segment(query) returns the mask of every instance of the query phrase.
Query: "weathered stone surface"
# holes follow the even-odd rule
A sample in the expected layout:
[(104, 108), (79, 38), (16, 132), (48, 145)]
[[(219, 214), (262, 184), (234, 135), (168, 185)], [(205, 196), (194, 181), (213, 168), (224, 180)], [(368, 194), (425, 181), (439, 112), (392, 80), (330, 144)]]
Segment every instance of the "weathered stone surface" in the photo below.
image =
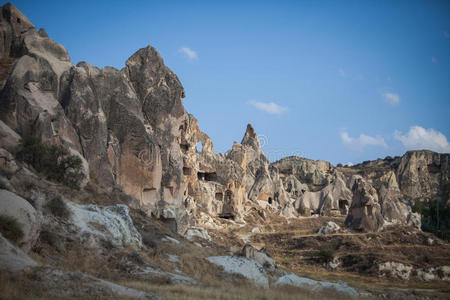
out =
[(201, 131), (196, 118), (185, 111), (182, 101), (184, 90), (176, 75), (167, 67), (159, 53), (151, 46), (140, 49), (127, 60), (122, 71), (111, 67), (100, 69), (85, 62), (73, 65), (65, 48), (49, 38), (44, 29), (37, 30), (12, 4), (5, 4), (0, 19), (0, 147), (13, 154), (21, 137), (29, 135), (40, 136), (45, 143), (62, 145), (83, 159), (84, 171), (88, 176), (82, 187), (89, 181), (107, 191), (119, 190), (130, 196), (128, 205), (142, 209), (163, 221), (173, 230), (183, 235), (193, 225), (220, 228), (222, 218), (243, 222), (249, 207), (255, 207), (263, 215), (270, 212), (289, 218), (297, 217), (299, 211), (324, 215), (347, 215), (354, 196), (350, 190), (358, 178), (362, 178), (376, 190), (381, 215), (387, 222), (420, 226), (410, 207), (415, 200), (437, 199), (450, 203), (449, 194), (448, 154), (439, 154), (428, 151), (411, 151), (398, 158), (366, 162), (355, 168), (335, 168), (328, 162), (289, 156), (271, 164), (263, 152), (255, 129), (249, 124), (240, 143), (235, 142), (231, 150), (223, 154), (217, 154), (208, 135)]
[(192, 227), (188, 228), (185, 235), (187, 239), (192, 241), (196, 239), (196, 238), (203, 239), (209, 241), (211, 241), (211, 238), (208, 233), (207, 230), (201, 227)]
[(353, 193), (353, 197), (348, 216), (345, 221), (345, 224), (354, 230), (367, 232), (379, 230), (384, 225), (384, 220), (381, 214), (381, 209), (379, 204), (376, 190), (364, 181), (360, 179), (355, 182), (355, 183), (352, 189)]
[(300, 207), (308, 209), (313, 213), (319, 213), (322, 215), (346, 215), (351, 204), (352, 200), (352, 192), (347, 187), (343, 179), (337, 176), (334, 181), (321, 190), (316, 192), (306, 192), (295, 202), (295, 206), (298, 210)]
[(330, 162), (322, 161), (321, 160), (315, 161), (298, 157), (293, 156), (284, 158), (272, 164), (278, 168), (281, 174), (286, 176), (293, 175), (301, 182), (307, 184), (310, 191), (319, 191), (331, 182), (333, 178), (333, 173), (334, 169)]
[(20, 249), (11, 244), (11, 243), (0, 234), (0, 270), (19, 271), (30, 267), (38, 265)]
[(33, 246), (36, 242), (39, 236), (40, 228), (40, 219), (39, 215), (30, 203), (21, 197), (13, 193), (6, 190), (0, 190), (0, 215), (5, 215), (14, 218), (21, 226), (24, 236), (18, 241), (18, 245), (26, 252), (30, 251)]
[(323, 235), (329, 234), (336, 233), (340, 231), (341, 230), (340, 226), (335, 223), (336, 222), (328, 221), (320, 228), (318, 233), (321, 234), (325, 234)]
[(85, 246), (98, 247), (102, 240), (107, 240), (114, 245), (121, 247), (129, 246), (142, 247), (142, 239), (140, 234), (135, 228), (132, 220), (129, 215), (129, 210), (127, 206), (118, 204), (113, 206), (101, 207), (94, 205), (78, 205), (70, 202), (66, 202), (71, 212), (70, 220), (72, 225), (77, 228), (76, 232), (85, 242)]
[(257, 285), (264, 287), (268, 287), (269, 283), (268, 276), (266, 271), (261, 264), (253, 260), (246, 258), (241, 257), (223, 256), (215, 256), (207, 258), (212, 263), (222, 266), (225, 272), (230, 273), (239, 274), (243, 276)]
[(14, 131), (2, 121), (0, 119), (0, 147), (5, 149), (10, 152), (15, 152), (20, 142), (21, 138), (18, 134)]
[(241, 252), (241, 255), (247, 258), (252, 259), (256, 261), (262, 265), (263, 267), (269, 271), (272, 271), (276, 269), (276, 264), (274, 260), (270, 255), (265, 248), (262, 248), (258, 250), (253, 247), (250, 243), (246, 243)]
[(396, 173), (400, 189), (404, 195), (413, 199), (417, 199), (421, 200), (428, 199), (434, 199), (438, 198), (446, 203), (450, 203), (450, 199), (449, 192), (450, 184), (449, 162), (450, 154), (441, 154), (425, 150), (420, 151), (409, 151), (402, 157)]

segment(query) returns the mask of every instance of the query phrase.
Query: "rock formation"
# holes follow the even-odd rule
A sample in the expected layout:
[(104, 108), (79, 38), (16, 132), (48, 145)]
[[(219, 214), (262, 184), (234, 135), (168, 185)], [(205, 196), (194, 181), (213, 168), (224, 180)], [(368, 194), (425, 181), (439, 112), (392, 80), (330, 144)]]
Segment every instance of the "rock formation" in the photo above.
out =
[(351, 204), (349, 213), (345, 221), (346, 225), (355, 230), (366, 232), (379, 230), (383, 226), (384, 222), (383, 216), (381, 214), (381, 208), (379, 204), (376, 190), (368, 184), (363, 179), (357, 179), (352, 188), (353, 194), (352, 204)]
[[(224, 219), (242, 221), (253, 208), (265, 215), (265, 211), (289, 218), (298, 217), (298, 213), (330, 216), (349, 215), (347, 224), (356, 229), (377, 230), (383, 223), (383, 219), (389, 223), (419, 224), (410, 207), (414, 201), (439, 198), (449, 204), (449, 179), (448, 166), (449, 154), (440, 154), (427, 151), (410, 151), (400, 158), (380, 160), (359, 165), (354, 168), (336, 168), (329, 162), (290, 157), (271, 163), (263, 152), (255, 129), (249, 124), (240, 143), (235, 142), (230, 150), (223, 154), (217, 154), (209, 137), (199, 128), (197, 119), (186, 112), (183, 105), (184, 89), (177, 77), (165, 64), (159, 53), (151, 46), (140, 49), (126, 61), (126, 66), (120, 70), (110, 67), (100, 69), (84, 61), (74, 66), (65, 48), (48, 37), (43, 29), (37, 30), (26, 17), (10, 3), (1, 7), (0, 24), (0, 58), (1, 62), (0, 87), (0, 157), (3, 168), (13, 173), (19, 170), (14, 164), (14, 154), (21, 138), (27, 136), (38, 136), (47, 144), (61, 145), (82, 159), (86, 180), (82, 186), (97, 186), (111, 193), (122, 193), (125, 204), (140, 209), (164, 222), (173, 230), (183, 234), (191, 227), (200, 226), (218, 227)], [(358, 176), (375, 190), (374, 194), (360, 183), (351, 191)], [(1, 177), (0, 184), (13, 191), (10, 179)]]

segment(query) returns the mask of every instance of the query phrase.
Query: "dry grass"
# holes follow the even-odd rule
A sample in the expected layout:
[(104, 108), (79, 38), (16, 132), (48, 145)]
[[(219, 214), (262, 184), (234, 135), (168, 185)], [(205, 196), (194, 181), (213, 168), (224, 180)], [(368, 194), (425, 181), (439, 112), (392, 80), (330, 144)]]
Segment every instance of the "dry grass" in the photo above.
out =
[(219, 285), (206, 287), (196, 286), (164, 285), (150, 285), (144, 282), (121, 282), (122, 285), (141, 290), (153, 293), (168, 299), (179, 300), (195, 300), (199, 299), (218, 300), (281, 300), (318, 299), (349, 299), (337, 293), (333, 289), (320, 292), (312, 292), (308, 290), (299, 288), (286, 286), (268, 289), (259, 288), (249, 285), (234, 285), (229, 283), (223, 282)]
[[(11, 273), (7, 271), (0, 271), (0, 300), (20, 300), (24, 299), (43, 300), (48, 300), (65, 299), (69, 300), (76, 299), (83, 299), (102, 300), (111, 299), (111, 296), (93, 295), (89, 295), (83, 288), (83, 286), (74, 282), (68, 283), (76, 286), (76, 292), (79, 296), (56, 296), (62, 287), (56, 287), (50, 288), (51, 283), (47, 282), (42, 278), (36, 277), (33, 271), (26, 273)], [(120, 299), (135, 299), (128, 297), (120, 297)]]

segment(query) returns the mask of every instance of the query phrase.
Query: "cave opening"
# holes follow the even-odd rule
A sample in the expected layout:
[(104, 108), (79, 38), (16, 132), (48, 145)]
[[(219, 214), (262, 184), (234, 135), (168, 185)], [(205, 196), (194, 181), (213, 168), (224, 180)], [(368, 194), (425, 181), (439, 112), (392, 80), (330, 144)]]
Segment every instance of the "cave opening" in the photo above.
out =
[(208, 181), (217, 181), (217, 176), (215, 172), (198, 172), (197, 175), (199, 180)]
[(343, 215), (347, 214), (349, 204), (348, 200), (339, 200), (339, 209), (341, 214)]
[(219, 192), (218, 191), (215, 195), (215, 199), (219, 201), (222, 201), (223, 199), (223, 193)]
[(191, 168), (185, 167), (183, 167), (183, 175), (188, 176), (192, 175), (191, 174)]
[(180, 147), (183, 153), (187, 153), (189, 149), (189, 144), (180, 144)]
[(219, 218), (227, 219), (231, 219), (233, 220), (235, 219), (235, 215), (232, 213), (221, 213), (220, 215), (219, 213)]
[(271, 204), (272, 204), (273, 200), (272, 202), (272, 197), (268, 197), (268, 203)]

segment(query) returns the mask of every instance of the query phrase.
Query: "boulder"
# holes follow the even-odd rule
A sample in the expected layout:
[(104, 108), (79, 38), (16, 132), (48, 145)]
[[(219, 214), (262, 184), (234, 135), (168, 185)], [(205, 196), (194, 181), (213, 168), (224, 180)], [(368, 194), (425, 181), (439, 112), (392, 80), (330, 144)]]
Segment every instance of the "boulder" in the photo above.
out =
[(207, 231), (207, 230), (201, 227), (189, 227), (186, 232), (185, 235), (186, 238), (191, 241), (196, 240), (194, 239), (198, 238), (205, 240), (210, 241), (212, 240)]
[(291, 273), (280, 277), (274, 282), (273, 286), (278, 286), (289, 285), (307, 289), (318, 292), (327, 289), (333, 289), (337, 292), (346, 296), (349, 297), (349, 296), (353, 298), (359, 295), (358, 291), (339, 280), (337, 283), (313, 280), (308, 278), (296, 276), (298, 275)]
[(224, 256), (214, 256), (207, 258), (210, 262), (223, 267), (224, 271), (228, 273), (239, 274), (243, 276), (249, 280), (257, 285), (268, 288), (269, 284), (268, 276), (266, 271), (262, 265), (254, 260), (242, 257)]
[(99, 247), (102, 240), (107, 240), (117, 247), (124, 247), (128, 246), (135, 247), (142, 247), (142, 239), (140, 234), (135, 227), (129, 213), (129, 209), (126, 205), (120, 204), (112, 206), (101, 207), (96, 205), (80, 205), (66, 201), (66, 203), (71, 212), (70, 222), (76, 230), (77, 234), (81, 239), (85, 240), (85, 244), (89, 247)]
[(38, 213), (28, 201), (17, 195), (7, 190), (0, 190), (0, 215), (5, 215), (14, 218), (21, 226), (24, 235), (21, 239), (17, 241), (18, 246), (26, 252), (29, 252), (36, 242), (39, 236), (40, 228), (40, 218)]
[(241, 255), (247, 258), (252, 259), (256, 261), (262, 265), (265, 268), (270, 271), (272, 271), (276, 269), (276, 264), (274, 260), (264, 247), (258, 250), (255, 249), (250, 243), (246, 243), (241, 252)]
[(341, 230), (340, 226), (335, 223), (336, 222), (328, 221), (319, 229), (318, 233), (323, 235), (336, 233), (340, 231)]

